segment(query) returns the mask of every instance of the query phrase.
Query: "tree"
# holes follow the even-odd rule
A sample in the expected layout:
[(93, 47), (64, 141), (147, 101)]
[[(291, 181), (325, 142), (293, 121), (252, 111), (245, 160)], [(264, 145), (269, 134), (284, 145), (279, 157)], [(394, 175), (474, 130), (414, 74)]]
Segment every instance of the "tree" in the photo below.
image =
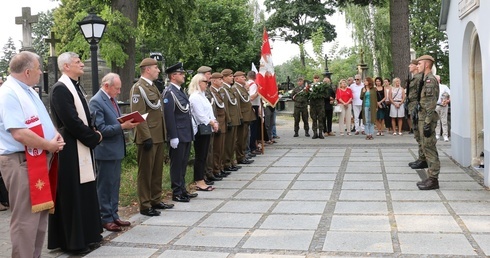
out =
[(8, 70), (10, 61), (12, 58), (17, 52), (15, 45), (12, 38), (10, 37), (9, 36), (7, 43), (4, 45), (3, 50), (3, 55), (0, 59), (0, 77), (4, 77), (9, 74)]
[(276, 36), (299, 46), (300, 50), (300, 56), (301, 64), (305, 67), (306, 63), (304, 45), (306, 41), (310, 40), (313, 32), (322, 27), (326, 42), (329, 42), (336, 38), (335, 27), (326, 20), (327, 16), (331, 15), (335, 12), (330, 3), (320, 0), (265, 0), (266, 12), (274, 11), (270, 16), (266, 23), (267, 29), (273, 32), (269, 34), (273, 37)]
[(391, 39), (392, 53), (393, 73), (393, 77), (399, 77), (402, 81), (408, 77), (409, 71), (407, 67), (410, 62), (410, 51), (409, 18), (409, 0), (390, 0), (390, 19)]
[(411, 0), (409, 20), (411, 31), (411, 46), (416, 52), (417, 56), (428, 54), (433, 56), (436, 61), (437, 72), (441, 77), (442, 79), (447, 81), (449, 78), (449, 63), (447, 37), (446, 33), (438, 30), (439, 14), (440, 10), (441, 0), (431, 1)]

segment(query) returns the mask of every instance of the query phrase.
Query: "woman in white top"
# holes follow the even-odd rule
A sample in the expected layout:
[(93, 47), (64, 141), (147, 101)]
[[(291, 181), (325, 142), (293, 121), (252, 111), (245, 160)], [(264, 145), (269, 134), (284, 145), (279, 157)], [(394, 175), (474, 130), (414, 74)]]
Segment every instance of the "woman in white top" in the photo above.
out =
[(194, 178), (197, 190), (206, 191), (211, 191), (215, 189), (211, 186), (207, 185), (204, 180), (204, 173), (210, 140), (211, 135), (201, 135), (196, 132), (198, 132), (197, 128), (199, 124), (210, 124), (215, 133), (218, 129), (218, 123), (213, 113), (212, 107), (205, 95), (205, 91), (208, 83), (205, 76), (201, 74), (196, 74), (192, 79), (189, 85), (189, 89), (188, 89), (191, 112), (192, 116), (193, 130), (195, 136), (194, 147), (195, 152), (194, 173)]
[[(390, 112), (390, 116), (392, 119), (393, 135), (397, 135), (396, 130), (396, 125), (398, 124), (398, 135), (402, 135), (402, 131), (403, 119), (405, 115), (404, 100), (405, 102), (405, 90), (401, 87), (399, 78), (395, 78), (393, 81), (393, 86), (390, 91), (389, 96), (391, 104)], [(398, 123), (395, 122), (398, 120)]]

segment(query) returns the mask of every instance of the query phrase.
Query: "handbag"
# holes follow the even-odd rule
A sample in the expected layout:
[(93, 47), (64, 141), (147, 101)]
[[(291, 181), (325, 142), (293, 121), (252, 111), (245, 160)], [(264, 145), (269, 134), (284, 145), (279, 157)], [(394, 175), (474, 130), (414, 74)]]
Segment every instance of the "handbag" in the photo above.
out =
[(212, 133), (212, 129), (210, 124), (199, 124), (198, 127), (197, 134), (200, 135), (211, 135)]
[(382, 109), (386, 109), (384, 110), (388, 109), (388, 107), (386, 103), (385, 102), (381, 102), (381, 105)]
[(334, 106), (333, 112), (336, 113), (341, 113), (341, 106), (339, 105), (335, 105), (337, 106)]

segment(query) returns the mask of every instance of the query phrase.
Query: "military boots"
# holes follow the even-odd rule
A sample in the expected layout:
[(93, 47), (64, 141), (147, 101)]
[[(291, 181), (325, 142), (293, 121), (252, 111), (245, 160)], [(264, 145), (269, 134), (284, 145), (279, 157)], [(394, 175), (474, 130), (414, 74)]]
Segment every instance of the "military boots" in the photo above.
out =
[(309, 130), (305, 130), (305, 135), (306, 137), (310, 137), (310, 135), (308, 131)]
[(318, 135), (316, 131), (314, 131), (313, 134), (312, 139), (317, 139), (318, 137)]
[(426, 161), (423, 161), (419, 160), (418, 162), (410, 166), (413, 169), (423, 169), (428, 168), (428, 165)]
[(436, 178), (428, 178), (428, 179), (421, 181), (417, 183), (417, 188), (418, 186), (419, 190), (432, 190), (439, 189), (438, 179)]

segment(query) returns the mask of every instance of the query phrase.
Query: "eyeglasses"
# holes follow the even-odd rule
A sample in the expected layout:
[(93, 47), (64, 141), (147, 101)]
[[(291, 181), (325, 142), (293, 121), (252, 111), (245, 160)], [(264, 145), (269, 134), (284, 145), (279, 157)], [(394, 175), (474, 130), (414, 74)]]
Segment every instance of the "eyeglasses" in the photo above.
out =
[(202, 82), (209, 83), (207, 82), (209, 81), (205, 80), (200, 81)]

